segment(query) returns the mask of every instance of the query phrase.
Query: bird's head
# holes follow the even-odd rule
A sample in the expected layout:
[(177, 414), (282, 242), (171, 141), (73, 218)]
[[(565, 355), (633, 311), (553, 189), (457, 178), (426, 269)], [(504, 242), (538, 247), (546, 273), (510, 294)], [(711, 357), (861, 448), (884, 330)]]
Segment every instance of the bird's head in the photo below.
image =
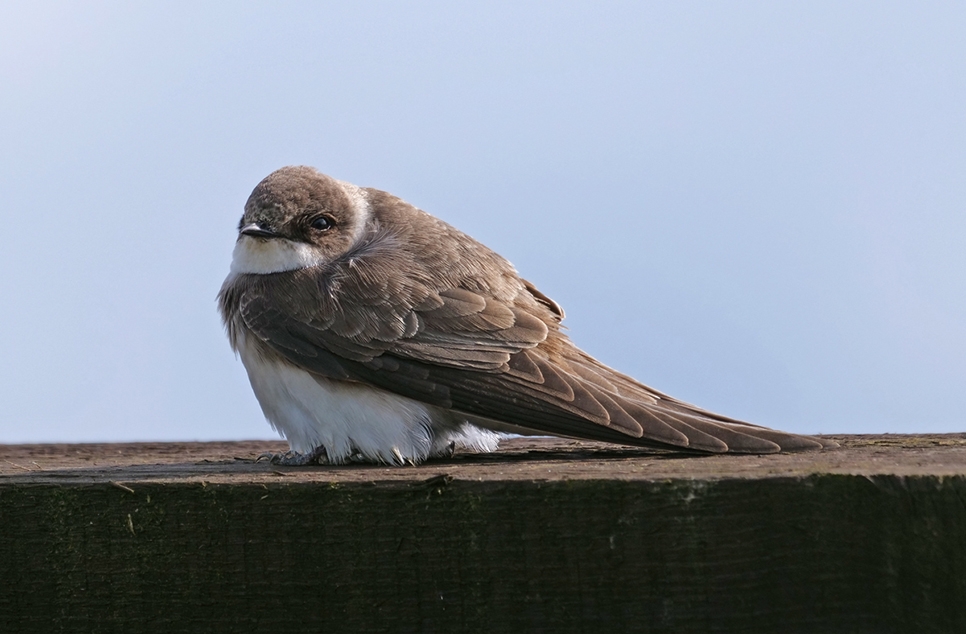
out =
[(266, 274), (311, 267), (328, 263), (351, 249), (363, 233), (370, 211), (364, 190), (325, 175), (310, 167), (292, 166), (279, 169), (262, 180), (250, 195), (238, 228), (239, 234), (234, 252), (231, 270), (237, 274)]

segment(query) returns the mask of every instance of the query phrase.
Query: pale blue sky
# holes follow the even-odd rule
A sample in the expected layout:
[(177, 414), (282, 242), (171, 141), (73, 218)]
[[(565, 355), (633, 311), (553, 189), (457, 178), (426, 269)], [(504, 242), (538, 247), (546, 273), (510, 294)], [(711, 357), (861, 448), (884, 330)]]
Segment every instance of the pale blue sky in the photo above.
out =
[(473, 235), (514, 262), (520, 271), (566, 308), (572, 339), (601, 360), (678, 397), (729, 415), (801, 433), (966, 431), (966, 5), (961, 3), (825, 2), (563, 2), (251, 3), (7, 2), (0, 5), (0, 184), (3, 204), (0, 238), (0, 442), (274, 438), (223, 335), (213, 300), (227, 271), (242, 203), (259, 179), (284, 164), (310, 164), (340, 179), (389, 190)]

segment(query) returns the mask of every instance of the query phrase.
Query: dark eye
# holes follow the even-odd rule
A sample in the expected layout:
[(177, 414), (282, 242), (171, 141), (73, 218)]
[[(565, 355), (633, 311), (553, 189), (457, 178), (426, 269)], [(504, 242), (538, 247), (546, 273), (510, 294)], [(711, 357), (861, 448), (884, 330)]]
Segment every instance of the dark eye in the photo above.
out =
[(321, 216), (316, 218), (311, 222), (310, 226), (314, 229), (321, 231), (325, 231), (331, 228), (334, 224), (331, 218), (325, 216)]

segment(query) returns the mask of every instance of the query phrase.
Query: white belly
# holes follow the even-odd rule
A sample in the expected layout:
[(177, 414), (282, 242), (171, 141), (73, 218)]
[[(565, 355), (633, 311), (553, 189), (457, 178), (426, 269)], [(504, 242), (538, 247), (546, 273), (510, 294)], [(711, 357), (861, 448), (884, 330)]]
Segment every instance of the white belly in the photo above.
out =
[(493, 451), (502, 435), (473, 425), (454, 412), (429, 405), (360, 383), (336, 381), (314, 376), (288, 363), (264, 358), (245, 344), (245, 335), (240, 335), (238, 343), (238, 351), (245, 366), (254, 392), (268, 421), (287, 439), (293, 451), (305, 454), (323, 446), (330, 463), (341, 463), (357, 452), (368, 460), (392, 464), (417, 463), (431, 456), (446, 453), (451, 445), (475, 451)]

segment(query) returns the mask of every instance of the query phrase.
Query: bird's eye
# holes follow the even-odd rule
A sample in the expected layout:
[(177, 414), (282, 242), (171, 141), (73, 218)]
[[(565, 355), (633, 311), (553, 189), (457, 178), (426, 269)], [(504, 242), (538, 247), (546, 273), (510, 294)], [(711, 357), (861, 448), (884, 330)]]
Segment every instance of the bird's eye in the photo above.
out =
[(325, 216), (321, 216), (314, 219), (310, 224), (311, 227), (319, 231), (325, 231), (331, 228), (335, 223), (329, 218)]

